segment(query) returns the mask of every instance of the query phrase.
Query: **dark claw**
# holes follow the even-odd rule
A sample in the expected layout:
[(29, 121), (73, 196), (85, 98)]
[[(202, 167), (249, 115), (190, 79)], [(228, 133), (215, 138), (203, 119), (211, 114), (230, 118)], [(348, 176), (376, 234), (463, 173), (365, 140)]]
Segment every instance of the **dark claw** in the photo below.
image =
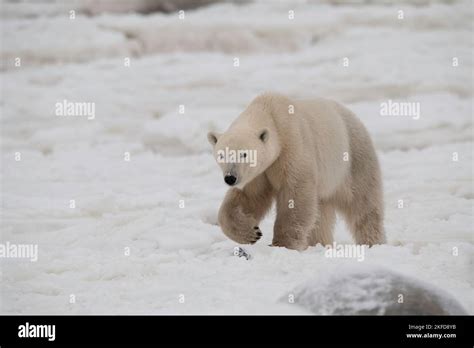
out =
[(257, 232), (257, 234), (260, 238), (262, 235), (262, 233), (261, 232)]
[(257, 226), (255, 226), (254, 229), (257, 230), (260, 228)]

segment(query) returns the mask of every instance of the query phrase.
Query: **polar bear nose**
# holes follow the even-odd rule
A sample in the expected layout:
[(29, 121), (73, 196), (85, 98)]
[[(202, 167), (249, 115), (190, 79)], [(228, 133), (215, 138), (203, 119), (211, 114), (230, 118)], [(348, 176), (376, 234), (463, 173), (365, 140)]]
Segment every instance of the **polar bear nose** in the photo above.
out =
[(225, 175), (224, 180), (227, 184), (231, 186), (234, 185), (237, 179), (235, 176), (231, 175)]

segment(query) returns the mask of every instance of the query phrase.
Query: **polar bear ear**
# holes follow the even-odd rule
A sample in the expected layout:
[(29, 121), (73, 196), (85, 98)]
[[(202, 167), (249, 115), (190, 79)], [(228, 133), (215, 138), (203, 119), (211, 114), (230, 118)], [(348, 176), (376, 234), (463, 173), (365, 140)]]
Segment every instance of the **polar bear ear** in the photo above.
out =
[(214, 146), (217, 142), (221, 134), (220, 134), (213, 132), (209, 132), (207, 135), (208, 140), (210, 144)]
[(264, 129), (260, 131), (259, 135), (259, 139), (263, 142), (265, 143), (268, 140), (269, 136), (269, 131), (266, 129)]

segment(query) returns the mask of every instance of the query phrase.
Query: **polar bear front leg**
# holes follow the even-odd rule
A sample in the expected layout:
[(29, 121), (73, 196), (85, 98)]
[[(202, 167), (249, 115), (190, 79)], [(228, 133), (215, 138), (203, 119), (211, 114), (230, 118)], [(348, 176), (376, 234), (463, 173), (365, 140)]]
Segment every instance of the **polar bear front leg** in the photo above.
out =
[(314, 190), (314, 184), (301, 182), (298, 182), (298, 189), (295, 190), (291, 187), (282, 188), (277, 197), (277, 216), (274, 227), (274, 233), (272, 246), (279, 246), (297, 250), (305, 250), (311, 243), (312, 239), (312, 230), (318, 215), (318, 200)]
[(333, 243), (333, 232), (336, 219), (336, 212), (334, 207), (330, 203), (326, 202), (319, 202), (319, 215), (315, 225), (313, 226), (312, 233), (312, 238), (309, 246), (313, 246), (319, 243), (323, 246), (332, 245)]
[(273, 191), (265, 177), (262, 176), (255, 179), (250, 183), (245, 186), (244, 190), (236, 189), (230, 189), (227, 193), (219, 211), (218, 218), (219, 225), (226, 236), (237, 243), (244, 244), (253, 244), (263, 236), (258, 226), (260, 221), (268, 211), (271, 206), (273, 198)]

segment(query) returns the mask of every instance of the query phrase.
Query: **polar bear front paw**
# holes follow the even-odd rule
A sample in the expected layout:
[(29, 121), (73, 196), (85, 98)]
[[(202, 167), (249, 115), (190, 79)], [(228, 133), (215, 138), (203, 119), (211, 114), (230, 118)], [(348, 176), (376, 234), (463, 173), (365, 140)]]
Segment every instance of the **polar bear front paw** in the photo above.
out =
[(300, 251), (305, 250), (308, 246), (308, 244), (303, 241), (297, 239), (289, 238), (285, 238), (283, 239), (277, 239), (279, 240), (274, 239), (270, 245), (270, 246), (275, 247), (284, 247), (288, 249), (296, 250)]
[(240, 209), (235, 209), (230, 212), (225, 209), (221, 209), (219, 216), (219, 225), (221, 226), (222, 230), (227, 237), (236, 242), (242, 244), (254, 244), (262, 237), (262, 233), (257, 225), (258, 221), (250, 215), (245, 213)]
[(254, 244), (255, 243), (262, 237), (262, 233), (258, 226), (255, 226), (254, 229), (255, 236), (254, 236), (255, 238), (253, 242), (250, 242), (250, 244)]
[(244, 228), (234, 229), (223, 229), (224, 233), (231, 239), (236, 242), (240, 244), (254, 244), (262, 237), (262, 233), (257, 225), (252, 228), (248, 228), (242, 229)]
[(232, 234), (228, 234), (229, 237), (238, 243), (243, 244), (254, 244), (262, 237), (262, 233), (257, 225), (252, 229), (248, 229), (237, 231), (238, 232)]

